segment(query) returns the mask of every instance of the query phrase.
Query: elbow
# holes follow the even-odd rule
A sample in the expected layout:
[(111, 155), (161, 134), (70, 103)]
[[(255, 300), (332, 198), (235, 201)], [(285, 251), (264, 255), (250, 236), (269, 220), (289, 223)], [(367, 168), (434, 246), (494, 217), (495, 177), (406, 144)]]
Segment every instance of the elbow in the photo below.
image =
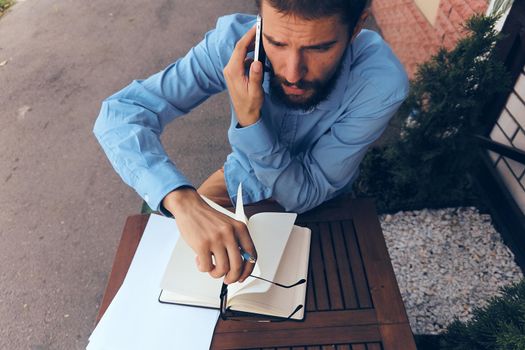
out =
[(299, 205), (290, 208), (286, 208), (285, 206), (285, 210), (289, 212), (295, 212), (293, 213), (301, 214), (313, 208), (312, 206), (307, 206), (299, 204)]
[(301, 214), (310, 210), (316, 207), (320, 204), (322, 203), (322, 201), (318, 203), (316, 202), (310, 202), (304, 201), (306, 202), (299, 202), (288, 204), (283, 204), (279, 203), (285, 208), (285, 211), (294, 213)]
[(311, 193), (307, 196), (305, 191), (299, 191), (297, 196), (291, 196), (288, 194), (284, 194), (282, 201), (277, 200), (284, 208), (286, 211), (301, 214), (310, 210), (314, 208), (323, 202), (324, 202), (320, 195)]
[(96, 120), (93, 127), (92, 131), (97, 140), (100, 140), (100, 137), (102, 133), (101, 121), (100, 123), (101, 116), (99, 115)]
[(101, 139), (106, 132), (111, 128), (109, 121), (109, 113), (108, 104), (107, 100), (106, 100), (102, 102), (102, 104), (101, 109), (98, 116), (95, 121), (92, 132), (100, 143)]
[(301, 214), (317, 207), (327, 201), (343, 193), (348, 192), (347, 188), (351, 188), (351, 183), (354, 181), (352, 180), (345, 185), (337, 186), (336, 185), (327, 183), (322, 185), (318, 183), (310, 183), (310, 185), (302, 187), (298, 189), (297, 195), (291, 197), (290, 193), (285, 193), (283, 196), (283, 204), (278, 199), (278, 202), (286, 209), (284, 210)]

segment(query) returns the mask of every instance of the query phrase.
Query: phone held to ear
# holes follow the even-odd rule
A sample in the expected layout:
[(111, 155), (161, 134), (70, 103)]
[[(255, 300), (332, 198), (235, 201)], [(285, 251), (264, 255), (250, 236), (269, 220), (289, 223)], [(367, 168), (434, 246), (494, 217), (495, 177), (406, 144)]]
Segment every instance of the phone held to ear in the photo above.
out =
[(262, 19), (260, 15), (257, 16), (256, 29), (255, 44), (254, 61), (259, 61), (261, 62), (263, 66), (263, 70), (264, 70), (266, 55), (263, 47), (262, 36), (263, 23)]

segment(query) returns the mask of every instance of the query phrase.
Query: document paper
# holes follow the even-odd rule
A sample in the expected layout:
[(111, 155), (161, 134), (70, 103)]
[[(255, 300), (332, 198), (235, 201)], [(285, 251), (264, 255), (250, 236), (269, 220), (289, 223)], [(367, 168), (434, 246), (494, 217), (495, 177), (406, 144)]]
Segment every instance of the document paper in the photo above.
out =
[(154, 349), (158, 350), (169, 349), (209, 349), (213, 335), (214, 329), (220, 313), (216, 310), (159, 303), (160, 285), (163, 273), (176, 243), (179, 238), (179, 232), (174, 219), (152, 214), (148, 222), (144, 233), (123, 284), (90, 337), (87, 350), (116, 350), (120, 349), (133, 350)]

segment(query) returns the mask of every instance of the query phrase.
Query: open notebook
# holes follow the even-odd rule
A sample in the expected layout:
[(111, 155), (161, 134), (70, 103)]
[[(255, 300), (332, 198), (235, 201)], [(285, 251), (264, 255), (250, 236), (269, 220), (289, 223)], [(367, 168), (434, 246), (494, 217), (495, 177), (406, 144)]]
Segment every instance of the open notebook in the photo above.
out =
[[(258, 258), (252, 274), (284, 285), (292, 285), (307, 278), (311, 230), (294, 225), (297, 213), (257, 213), (248, 220), (245, 215), (242, 200), (242, 189), (239, 185), (236, 213), (232, 213), (206, 198), (208, 204), (223, 213), (246, 224), (258, 253)], [(158, 299), (162, 302), (212, 308), (219, 308), (222, 279), (215, 279), (197, 269), (195, 262), (195, 252), (180, 238), (175, 247), (164, 274), (161, 284), (162, 291)], [(243, 283), (236, 283), (228, 285), (228, 295), (226, 307), (231, 311), (251, 313), (300, 320), (304, 319), (304, 309), (306, 290), (306, 282), (290, 288), (284, 288), (249, 276)]]

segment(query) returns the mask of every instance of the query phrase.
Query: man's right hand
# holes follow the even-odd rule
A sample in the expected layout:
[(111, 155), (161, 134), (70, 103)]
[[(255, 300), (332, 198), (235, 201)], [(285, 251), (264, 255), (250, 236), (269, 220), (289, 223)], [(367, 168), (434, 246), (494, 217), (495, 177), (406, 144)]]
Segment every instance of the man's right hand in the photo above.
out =
[(254, 264), (243, 260), (240, 253), (239, 246), (256, 259), (255, 247), (245, 224), (219, 212), (209, 206), (193, 188), (182, 188), (169, 193), (163, 200), (162, 205), (175, 216), (177, 225), (183, 238), (196, 254), (196, 263), (200, 272), (208, 272), (214, 279), (225, 276), (224, 283), (229, 284), (239, 281), (243, 282), (253, 270)]

